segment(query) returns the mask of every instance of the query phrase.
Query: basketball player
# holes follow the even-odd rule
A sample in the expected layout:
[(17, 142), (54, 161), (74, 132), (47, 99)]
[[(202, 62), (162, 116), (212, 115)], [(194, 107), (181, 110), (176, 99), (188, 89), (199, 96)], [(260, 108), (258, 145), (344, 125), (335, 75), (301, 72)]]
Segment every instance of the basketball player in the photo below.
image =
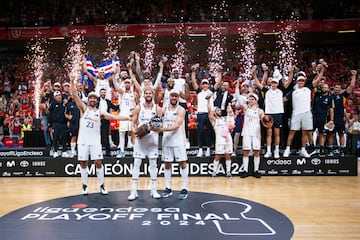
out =
[(241, 179), (249, 176), (249, 171), (248, 167), (249, 163), (249, 153), (251, 148), (253, 149), (254, 163), (254, 177), (259, 178), (262, 176), (259, 172), (260, 160), (261, 138), (261, 133), (260, 120), (262, 120), (264, 116), (264, 111), (258, 107), (257, 103), (259, 98), (256, 94), (250, 93), (248, 96), (248, 105), (242, 103), (240, 105), (244, 112), (244, 123), (242, 131), (243, 141), (243, 170), (240, 174)]
[(166, 188), (161, 195), (163, 198), (171, 196), (173, 193), (171, 189), (171, 165), (174, 160), (179, 163), (180, 167), (180, 171), (182, 179), (182, 189), (178, 198), (182, 200), (187, 198), (188, 194), (187, 188), (188, 176), (187, 160), (186, 145), (186, 137), (184, 129), (185, 127), (185, 123), (184, 119), (186, 114), (184, 108), (179, 105), (180, 92), (177, 90), (172, 90), (170, 93), (170, 104), (165, 110), (164, 114), (163, 127), (152, 129), (158, 132), (163, 132), (162, 161), (164, 162), (165, 168), (164, 172)]
[(213, 163), (213, 167), (212, 178), (216, 177), (217, 172), (221, 156), (221, 155), (225, 155), (226, 165), (226, 178), (232, 178), (231, 171), (231, 155), (233, 151), (233, 143), (232, 139), (231, 132), (235, 127), (234, 114), (230, 105), (227, 106), (226, 112), (227, 112), (225, 116), (223, 116), (223, 113), (220, 107), (215, 107), (215, 111), (212, 111), (212, 102), (211, 97), (208, 97), (208, 112), (209, 120), (215, 132), (215, 157)]
[(101, 113), (97, 106), (99, 95), (94, 92), (90, 92), (88, 95), (88, 106), (83, 102), (77, 94), (76, 88), (74, 86), (74, 78), (71, 81), (71, 90), (73, 99), (80, 111), (80, 119), (78, 137), (77, 141), (78, 147), (78, 159), (81, 167), (82, 191), (84, 195), (88, 194), (87, 180), (88, 178), (88, 166), (89, 154), (91, 160), (93, 160), (96, 167), (96, 173), (100, 187), (100, 192), (103, 196), (109, 194), (104, 185), (104, 169), (102, 162), (103, 157), (100, 133), (101, 117), (108, 119), (121, 120), (129, 120), (129, 118), (118, 115), (113, 115), (106, 112)]
[[(131, 114), (136, 105), (136, 96), (132, 82), (135, 79), (131, 79), (127, 78), (123, 80), (124, 86), (124, 88), (119, 88), (117, 89), (120, 95), (119, 97), (119, 101), (120, 113), (121, 115), (130, 117)], [(120, 149), (119, 154), (115, 157), (120, 158), (125, 157), (125, 138), (127, 132), (128, 134), (127, 148), (131, 148), (132, 147), (131, 140), (131, 133), (130, 135), (131, 127), (131, 122), (129, 121), (120, 121), (119, 136), (119, 143), (118, 148)]]
[[(150, 194), (153, 198), (158, 199), (162, 196), (156, 191), (157, 171), (158, 145), (158, 133), (153, 131), (142, 138), (136, 137), (134, 145), (134, 149), (133, 153), (134, 161), (132, 172), (132, 182), (130, 194), (128, 197), (128, 201), (132, 201), (138, 198), (137, 185), (140, 173), (140, 168), (142, 161), (147, 156), (149, 159), (151, 184), (150, 188), (151, 188)], [(132, 128), (135, 133), (138, 127), (144, 124), (149, 124), (151, 118), (156, 115), (161, 116), (162, 114), (161, 108), (155, 104), (153, 100), (154, 96), (154, 90), (150, 87), (146, 87), (143, 91), (145, 101), (136, 106), (133, 112), (132, 124)]]

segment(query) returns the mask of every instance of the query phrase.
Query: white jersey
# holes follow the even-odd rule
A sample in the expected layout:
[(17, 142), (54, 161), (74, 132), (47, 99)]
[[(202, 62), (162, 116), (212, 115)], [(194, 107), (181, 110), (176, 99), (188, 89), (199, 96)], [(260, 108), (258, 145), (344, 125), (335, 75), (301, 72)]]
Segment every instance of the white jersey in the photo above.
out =
[(293, 109), (292, 113), (295, 114), (303, 113), (311, 111), (311, 91), (310, 89), (306, 87), (301, 87), (303, 88), (296, 88), (292, 93), (292, 105)]
[(215, 134), (215, 138), (216, 144), (232, 144), (232, 137), (230, 131), (225, 129), (228, 127), (227, 122), (228, 122), (226, 117), (221, 117), (219, 118), (215, 118), (214, 129)]
[[(147, 124), (150, 122), (151, 118), (155, 116), (156, 114), (156, 107), (155, 103), (151, 109), (147, 109), (142, 105), (144, 104), (140, 104), (140, 110), (138, 116), (139, 126), (143, 124)], [(157, 144), (158, 142), (158, 133), (151, 131), (151, 132), (141, 139), (137, 139), (136, 143), (142, 144), (143, 143), (148, 143)]]
[(105, 98), (109, 100), (111, 100), (111, 89), (109, 81), (106, 79), (96, 79), (96, 84), (95, 91), (100, 97), (100, 91), (101, 89), (105, 89), (106, 90), (106, 94)]
[(284, 113), (283, 94), (283, 92), (279, 89), (274, 89), (276, 90), (269, 89), (265, 94), (265, 113), (268, 114), (275, 114)]
[(101, 121), (100, 110), (93, 111), (88, 108), (87, 107), (80, 119), (79, 125), (79, 129), (77, 141), (78, 144), (95, 145), (101, 145), (101, 138), (100, 129)]
[(128, 92), (125, 92), (125, 90), (121, 96), (119, 105), (120, 109), (120, 114), (124, 116), (129, 116), (132, 109), (134, 109), (136, 105), (135, 96), (135, 94), (133, 90), (132, 89)]
[[(163, 141), (163, 146), (186, 146), (185, 126), (185, 122), (184, 120), (182, 124), (177, 130), (171, 131), (165, 131), (163, 132), (163, 136), (162, 143)], [(163, 127), (170, 127), (175, 125), (178, 115), (177, 110), (182, 107), (178, 105), (175, 109), (171, 110), (167, 107), (164, 114)]]
[[(173, 79), (174, 81), (174, 90), (177, 90), (181, 92), (185, 93), (185, 86), (186, 80), (182, 78), (177, 78), (179, 79)], [(179, 100), (179, 102), (184, 103), (186, 103), (186, 100), (180, 97)]]
[(250, 109), (252, 108), (247, 108), (247, 109), (244, 115), (244, 123), (242, 131), (242, 136), (261, 136), (260, 117), (260, 108)]
[(171, 89), (170, 91), (166, 88), (165, 90), (164, 88), (164, 94), (163, 105), (166, 109), (170, 104), (170, 93)]

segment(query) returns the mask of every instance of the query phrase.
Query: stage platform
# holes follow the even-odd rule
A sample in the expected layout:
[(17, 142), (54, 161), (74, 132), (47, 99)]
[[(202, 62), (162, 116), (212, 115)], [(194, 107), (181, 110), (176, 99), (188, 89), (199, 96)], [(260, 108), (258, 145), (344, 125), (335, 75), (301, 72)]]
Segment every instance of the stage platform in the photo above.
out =
[[(0, 177), (71, 177), (80, 176), (80, 167), (76, 158), (54, 158), (49, 155), (49, 149), (41, 148), (0, 148)], [(348, 155), (344, 157), (337, 156), (331, 157), (323, 157), (313, 156), (307, 159), (296, 155), (292, 155), (288, 158), (284, 158), (276, 159), (272, 158), (266, 159), (261, 156), (260, 173), (265, 176), (358, 176), (358, 160), (356, 156)], [(105, 175), (111, 177), (130, 177), (133, 162), (132, 151), (126, 151), (126, 157), (118, 159), (115, 157), (118, 151), (112, 150), (110, 156), (104, 158)], [(189, 176), (209, 176), (213, 169), (213, 155), (209, 157), (196, 158), (197, 148), (187, 150), (189, 170)], [(236, 176), (241, 170), (242, 160), (241, 153), (238, 156), (232, 157), (232, 174)], [(140, 171), (142, 176), (148, 176), (148, 161), (145, 160)], [(224, 166), (225, 168), (224, 160), (222, 157), (218, 176), (223, 176), (225, 173)], [(180, 175), (180, 169), (178, 164), (173, 164), (173, 175)], [(164, 169), (159, 157), (158, 163), (159, 169), (159, 174), (163, 175)], [(95, 168), (92, 164), (89, 169), (90, 176), (95, 176)], [(250, 164), (252, 164), (251, 158), (250, 156)]]

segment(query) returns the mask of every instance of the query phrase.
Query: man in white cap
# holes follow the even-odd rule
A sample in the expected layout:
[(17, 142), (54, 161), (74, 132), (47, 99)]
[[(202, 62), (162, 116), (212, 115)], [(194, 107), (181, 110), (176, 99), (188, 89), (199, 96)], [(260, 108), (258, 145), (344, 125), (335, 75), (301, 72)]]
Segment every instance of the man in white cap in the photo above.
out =
[[(201, 87), (198, 85), (196, 77), (196, 68), (192, 67), (191, 81), (193, 88), (197, 94), (197, 122), (198, 144), (199, 148), (198, 152), (197, 157), (201, 157), (204, 155), (203, 150), (203, 145), (206, 144), (207, 149), (206, 147), (205, 156), (210, 158), (210, 149), (212, 137), (211, 131), (212, 127), (209, 120), (208, 111), (208, 100), (213, 94), (213, 89), (210, 89), (209, 83), (208, 79), (205, 78), (201, 80)], [(205, 131), (204, 126), (206, 129)]]
[(162, 128), (153, 128), (153, 131), (163, 132), (162, 161), (164, 162), (165, 168), (164, 172), (166, 188), (161, 195), (163, 198), (171, 196), (173, 193), (171, 189), (171, 165), (174, 160), (179, 163), (180, 167), (180, 172), (182, 180), (182, 188), (179, 195), (180, 200), (186, 199), (188, 195), (187, 187), (188, 177), (187, 159), (186, 146), (186, 138), (184, 130), (185, 126), (184, 125), (185, 111), (179, 104), (180, 92), (177, 90), (170, 90), (170, 104), (165, 110), (163, 124)]
[(291, 98), (292, 106), (292, 110), (290, 128), (289, 134), (287, 140), (286, 148), (283, 154), (283, 157), (289, 157), (290, 153), (290, 147), (292, 143), (294, 136), (297, 131), (301, 130), (302, 133), (301, 138), (301, 145), (300, 156), (307, 158), (311, 156), (305, 149), (307, 141), (311, 141), (313, 128), (313, 115), (311, 111), (311, 107), (312, 89), (317, 86), (321, 79), (326, 68), (322, 66), (319, 73), (312, 82), (313, 83), (309, 85), (305, 85), (307, 77), (302, 73), (298, 73), (296, 81), (295, 89), (287, 95), (287, 98)]

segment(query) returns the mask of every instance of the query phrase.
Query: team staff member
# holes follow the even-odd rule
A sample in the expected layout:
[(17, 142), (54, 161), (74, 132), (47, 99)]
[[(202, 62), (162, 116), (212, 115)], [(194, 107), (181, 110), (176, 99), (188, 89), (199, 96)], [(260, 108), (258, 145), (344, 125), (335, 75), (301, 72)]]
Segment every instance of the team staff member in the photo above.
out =
[(100, 133), (101, 117), (110, 120), (112, 119), (117, 120), (129, 120), (129, 118), (118, 115), (113, 115), (106, 112), (101, 112), (97, 105), (99, 96), (94, 92), (90, 92), (88, 95), (88, 105), (81, 101), (74, 86), (73, 79), (71, 81), (71, 90), (73, 99), (80, 111), (80, 119), (78, 137), (77, 141), (78, 147), (78, 160), (80, 164), (81, 170), (80, 170), (82, 182), (82, 191), (84, 195), (88, 195), (88, 188), (87, 184), (88, 178), (88, 168), (89, 154), (90, 156), (90, 160), (93, 160), (96, 167), (96, 173), (100, 189), (100, 194), (105, 195), (109, 194), (104, 185), (104, 169), (102, 162), (103, 157)]
[(66, 124), (67, 120), (65, 116), (65, 111), (66, 105), (63, 101), (61, 92), (59, 91), (55, 91), (53, 95), (54, 99), (54, 101), (50, 103), (48, 110), (51, 117), (51, 122), (54, 134), (53, 141), (53, 146), (54, 152), (53, 157), (56, 158), (58, 157), (58, 142), (60, 139), (62, 146), (62, 157), (71, 157), (67, 154), (66, 149)]
[(345, 125), (344, 102), (344, 98), (348, 98), (351, 93), (352, 93), (355, 86), (357, 71), (355, 70), (351, 70), (351, 81), (349, 86), (343, 92), (341, 85), (342, 84), (336, 84), (334, 87), (334, 92), (332, 96), (334, 107), (334, 122), (335, 126), (334, 130), (329, 136), (328, 142), (331, 148), (332, 145), (333, 147), (335, 133), (339, 133), (339, 148), (340, 156), (344, 156), (345, 154), (344, 149), (346, 144), (345, 141), (345, 136), (344, 136), (346, 132)]

